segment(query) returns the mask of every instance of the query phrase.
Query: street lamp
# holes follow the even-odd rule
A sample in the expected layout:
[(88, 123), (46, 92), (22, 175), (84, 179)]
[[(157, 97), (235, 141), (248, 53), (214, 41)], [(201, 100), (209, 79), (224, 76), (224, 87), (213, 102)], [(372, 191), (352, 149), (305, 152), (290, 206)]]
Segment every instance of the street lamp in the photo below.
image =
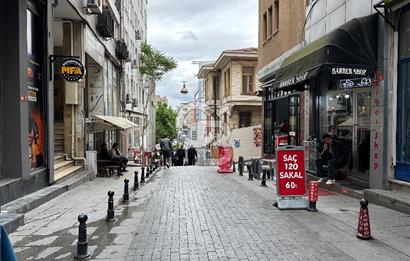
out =
[(184, 95), (188, 93), (188, 88), (187, 90), (185, 83), (187, 82), (185, 81), (181, 81), (183, 82), (183, 86), (180, 92), (180, 93)]

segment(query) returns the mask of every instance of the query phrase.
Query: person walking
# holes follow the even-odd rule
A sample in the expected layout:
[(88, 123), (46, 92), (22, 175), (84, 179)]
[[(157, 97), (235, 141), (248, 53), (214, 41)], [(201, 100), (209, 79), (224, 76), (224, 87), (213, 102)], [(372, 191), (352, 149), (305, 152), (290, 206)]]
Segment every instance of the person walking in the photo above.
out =
[(190, 166), (195, 165), (195, 164), (197, 157), (197, 152), (194, 146), (192, 145), (188, 150), (188, 165)]
[(327, 166), (327, 175), (328, 181), (325, 183), (328, 185), (335, 184), (335, 178), (336, 170), (343, 167), (346, 164), (349, 153), (345, 152), (345, 149), (341, 143), (337, 141), (329, 134), (325, 134), (323, 137), (324, 146), (322, 154), (320, 159), (316, 160), (317, 173), (318, 177), (321, 177), (318, 182), (323, 182), (326, 177), (325, 176), (324, 166)]
[(171, 144), (170, 139), (166, 138), (161, 139), (160, 144), (161, 151), (163, 158), (163, 166), (165, 166), (168, 168), (170, 167), (169, 162), (168, 163), (169, 159), (171, 150)]
[(185, 152), (185, 151), (181, 145), (181, 148), (180, 146), (176, 152), (176, 158), (177, 156), (176, 165), (179, 166), (184, 166)]

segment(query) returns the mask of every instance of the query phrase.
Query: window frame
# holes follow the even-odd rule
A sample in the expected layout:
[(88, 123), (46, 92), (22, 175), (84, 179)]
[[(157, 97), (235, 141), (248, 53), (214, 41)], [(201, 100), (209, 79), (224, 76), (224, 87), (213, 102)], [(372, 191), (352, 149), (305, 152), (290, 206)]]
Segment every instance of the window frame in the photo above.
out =
[(224, 72), (224, 97), (227, 97), (231, 95), (231, 73), (230, 68), (227, 68)]
[(279, 0), (274, 0), (273, 3), (273, 14), (271, 20), (272, 18), (272, 30), (273, 34), (275, 34), (279, 31), (280, 19), (280, 7)]
[[(255, 66), (251, 65), (242, 65), (241, 82), (241, 95), (254, 95), (255, 87)], [(245, 73), (245, 68), (252, 68), (253, 72), (252, 74), (248, 73)], [(248, 78), (247, 79), (247, 82), (246, 91), (244, 91), (244, 77)], [(253, 78), (252, 79), (252, 81), (249, 80), (249, 77)], [(252, 85), (252, 90), (250, 90), (250, 86)], [(250, 84), (251, 83), (253, 84)]]

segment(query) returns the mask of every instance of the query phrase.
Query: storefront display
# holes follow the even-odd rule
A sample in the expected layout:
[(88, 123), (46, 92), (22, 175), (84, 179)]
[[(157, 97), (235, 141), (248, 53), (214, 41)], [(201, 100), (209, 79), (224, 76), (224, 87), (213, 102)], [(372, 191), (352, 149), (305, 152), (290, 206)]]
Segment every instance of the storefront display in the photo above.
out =
[(45, 152), (46, 148), (45, 133), (45, 122), (44, 113), (45, 109), (44, 92), (45, 86), (43, 77), (45, 68), (43, 64), (44, 52), (44, 47), (43, 37), (38, 37), (43, 35), (42, 19), (41, 15), (30, 10), (27, 10), (27, 47), (28, 55), (27, 78), (27, 91), (28, 109), (29, 131), (28, 135), (29, 141), (29, 146), (28, 153), (30, 161), (30, 166), (32, 170), (45, 166)]

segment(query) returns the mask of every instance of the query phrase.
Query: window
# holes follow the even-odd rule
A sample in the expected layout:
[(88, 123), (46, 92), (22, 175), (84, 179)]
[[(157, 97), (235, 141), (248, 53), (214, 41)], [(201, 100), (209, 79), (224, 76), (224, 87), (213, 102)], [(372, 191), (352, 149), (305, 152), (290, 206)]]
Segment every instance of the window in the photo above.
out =
[(219, 90), (220, 90), (219, 85), (220, 83), (219, 76), (213, 76), (213, 98), (217, 100), (220, 99), (220, 95)]
[(250, 127), (252, 122), (251, 120), (252, 112), (250, 111), (242, 111), (244, 112), (239, 112), (239, 128), (248, 127)]
[(224, 96), (226, 97), (231, 95), (231, 78), (230, 69), (227, 69), (224, 73)]
[(274, 30), (273, 27), (273, 15), (272, 17), (273, 12), (273, 8), (271, 5), (268, 9), (267, 14), (267, 35), (268, 37), (272, 36)]
[(254, 67), (252, 66), (243, 66), (242, 71), (242, 94), (249, 94), (253, 95), (254, 93)]
[(279, 30), (279, 0), (275, 0), (274, 3), (274, 9), (273, 7), (274, 14), (272, 18), (270, 19), (273, 19), (273, 32), (277, 32), (275, 31)]
[(267, 40), (268, 36), (268, 28), (267, 30), (268, 26), (267, 23), (268, 19), (267, 17), (267, 13), (265, 12), (263, 16), (263, 39), (264, 41)]

